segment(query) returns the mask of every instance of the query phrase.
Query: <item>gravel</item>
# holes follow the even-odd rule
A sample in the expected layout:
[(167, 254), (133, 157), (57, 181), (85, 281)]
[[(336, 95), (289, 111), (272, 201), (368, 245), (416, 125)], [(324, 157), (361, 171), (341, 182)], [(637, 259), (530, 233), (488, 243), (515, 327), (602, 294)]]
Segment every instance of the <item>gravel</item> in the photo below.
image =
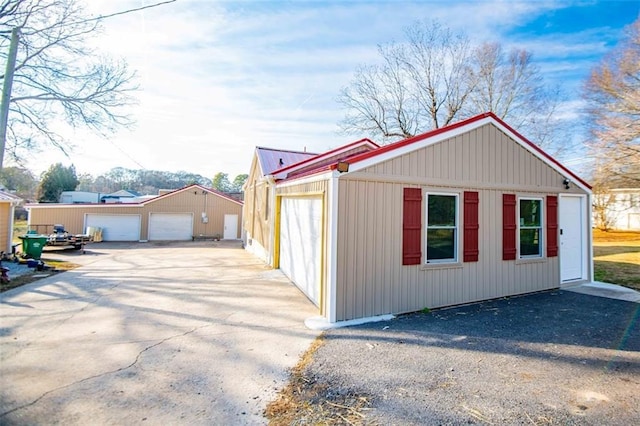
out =
[(398, 425), (427, 424), (534, 424), (627, 425), (640, 423), (640, 304), (562, 291), (553, 291), (453, 308), (401, 316), (392, 321), (326, 331), (324, 344), (317, 351), (304, 374), (328, 385), (329, 393), (361, 395), (370, 403), (361, 423)]

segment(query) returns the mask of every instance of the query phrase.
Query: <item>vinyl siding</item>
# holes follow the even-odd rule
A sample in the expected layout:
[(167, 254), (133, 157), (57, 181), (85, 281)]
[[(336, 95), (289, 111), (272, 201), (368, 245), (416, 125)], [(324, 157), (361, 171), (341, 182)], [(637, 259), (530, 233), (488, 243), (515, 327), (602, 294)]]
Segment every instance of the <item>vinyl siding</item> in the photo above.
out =
[[(564, 176), (511, 139), (490, 123), (473, 131), (339, 177), (338, 228), (336, 285), (337, 321), (391, 313), (395, 314), (419, 310), (425, 307), (435, 308), (555, 288), (560, 286), (559, 257), (530, 260), (502, 261), (502, 195), (506, 193), (544, 198), (549, 195), (556, 196), (561, 193), (585, 194), (576, 184), (566, 191), (562, 183)], [(462, 222), (457, 229), (460, 235), (458, 250), (459, 264), (445, 266), (421, 265), (402, 266), (402, 243), (403, 189), (407, 187), (421, 188), (423, 192), (434, 191), (458, 193), (462, 202), (463, 191), (477, 191), (479, 198), (478, 262), (463, 262)], [(424, 225), (422, 238), (424, 251)]]
[(9, 229), (11, 222), (11, 203), (0, 203), (0, 251), (10, 252), (11, 242), (9, 239)]
[(271, 252), (271, 222), (269, 217), (265, 214), (268, 207), (267, 192), (268, 183), (261, 174), (256, 155), (254, 157), (248, 179), (245, 194), (243, 213), (244, 217), (243, 224), (243, 231), (248, 234), (250, 241), (245, 242), (250, 245), (256, 243), (265, 249), (267, 253)]
[[(502, 261), (502, 237), (501, 220), (502, 190), (479, 190), (479, 262), (460, 263), (450, 266), (402, 266), (402, 195), (405, 184), (344, 180), (340, 183), (339, 200), (338, 247), (338, 263), (336, 283), (337, 293), (337, 320), (343, 320), (391, 313), (395, 314), (419, 310), (425, 307), (434, 308), (559, 287), (559, 266), (558, 257), (532, 261)], [(458, 246), (458, 256), (462, 257), (462, 247)]]
[(547, 192), (557, 192), (583, 194), (582, 190), (573, 184), (569, 190), (564, 190), (562, 183), (564, 177), (547, 164), (516, 143), (491, 123), (464, 134), (369, 167), (359, 172), (349, 174), (350, 177), (359, 177), (369, 180), (381, 179), (385, 181), (400, 180), (405, 182), (428, 183), (432, 185), (451, 186), (451, 182), (455, 181), (457, 187), (476, 187), (480, 185), (486, 188), (517, 190), (526, 190), (533, 188)]

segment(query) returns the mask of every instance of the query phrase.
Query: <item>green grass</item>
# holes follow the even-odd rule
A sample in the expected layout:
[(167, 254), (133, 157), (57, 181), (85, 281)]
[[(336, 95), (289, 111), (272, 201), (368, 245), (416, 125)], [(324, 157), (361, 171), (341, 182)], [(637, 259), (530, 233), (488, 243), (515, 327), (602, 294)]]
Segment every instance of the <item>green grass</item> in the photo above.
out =
[(604, 232), (599, 230), (595, 230), (593, 239), (594, 251), (594, 275), (596, 280), (599, 281), (622, 285), (640, 291), (640, 232), (618, 232), (614, 231)]

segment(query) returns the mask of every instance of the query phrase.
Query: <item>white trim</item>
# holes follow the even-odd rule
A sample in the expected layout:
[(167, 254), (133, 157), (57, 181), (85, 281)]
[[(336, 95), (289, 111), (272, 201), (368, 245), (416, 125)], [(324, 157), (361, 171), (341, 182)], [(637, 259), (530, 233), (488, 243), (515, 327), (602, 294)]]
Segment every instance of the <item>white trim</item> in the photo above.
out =
[[(517, 259), (521, 260), (542, 259), (546, 257), (545, 249), (546, 245), (546, 198), (541, 197), (523, 196), (518, 196), (516, 205), (517, 229), (516, 237), (517, 245)], [(521, 200), (539, 201), (540, 211), (539, 213), (540, 217), (540, 223), (539, 227), (527, 227), (524, 229), (533, 229), (540, 228), (539, 237), (539, 255), (529, 255), (523, 256), (521, 252), (521, 246), (520, 241), (521, 229), (520, 204)]]
[[(590, 195), (574, 194), (559, 194), (558, 203), (558, 226), (561, 226), (562, 202), (562, 198), (580, 198), (581, 204), (582, 228), (580, 246), (581, 246), (582, 264), (581, 277), (576, 279), (562, 280), (562, 250), (559, 246), (559, 261), (560, 275), (559, 277), (561, 285), (570, 285), (573, 283), (585, 280), (594, 281), (593, 254), (593, 250), (592, 245), (588, 244), (588, 241), (592, 241), (592, 224), (590, 210)], [(589, 275), (589, 268), (592, 270)]]
[(434, 135), (404, 146), (364, 160), (351, 165), (348, 173), (360, 171), (371, 166), (406, 154), (419, 149), (429, 146), (465, 133), (489, 123), (493, 123), (498, 124), (490, 117), (485, 117), (469, 124)]
[[(498, 128), (509, 136), (514, 140), (520, 144), (521, 146), (548, 165), (561, 175), (566, 176), (567, 172), (543, 155), (543, 154), (536, 150), (506, 127), (491, 118), (491, 122), (495, 124)], [(578, 181), (572, 181), (569, 183), (574, 184), (587, 193), (591, 193), (593, 191)]]
[[(426, 190), (424, 194), (424, 237), (424, 254), (423, 265), (441, 265), (458, 264), (460, 261), (460, 255), (459, 250), (461, 246), (460, 241), (460, 200), (460, 192), (434, 192)], [(428, 240), (427, 233), (429, 229), (428, 220), (428, 212), (429, 214), (428, 201), (430, 195), (451, 196), (455, 197), (455, 226), (452, 228), (455, 229), (454, 250), (454, 258), (452, 259), (428, 260)], [(441, 229), (452, 229), (450, 228), (439, 228)]]
[(325, 330), (358, 325), (375, 322), (385, 321), (389, 321), (395, 318), (395, 316), (391, 314), (381, 315), (336, 322), (329, 321), (325, 318), (321, 316), (307, 318), (304, 322), (306, 327), (312, 330)]
[(325, 309), (328, 321), (332, 323), (336, 322), (337, 312), (336, 314), (337, 304), (337, 291), (336, 287), (337, 279), (337, 266), (338, 262), (337, 257), (338, 235), (339, 179), (339, 175), (336, 171), (328, 182), (328, 194), (327, 198), (328, 202), (328, 218), (327, 230), (328, 228), (326, 245), (327, 249), (326, 279), (325, 283), (326, 287), (326, 304)]
[[(334, 176), (334, 171), (327, 171), (322, 173), (314, 175), (298, 178), (294, 177), (281, 182), (276, 183), (276, 187), (286, 187), (314, 182), (328, 179)], [(279, 195), (285, 196), (288, 194), (280, 194)]]

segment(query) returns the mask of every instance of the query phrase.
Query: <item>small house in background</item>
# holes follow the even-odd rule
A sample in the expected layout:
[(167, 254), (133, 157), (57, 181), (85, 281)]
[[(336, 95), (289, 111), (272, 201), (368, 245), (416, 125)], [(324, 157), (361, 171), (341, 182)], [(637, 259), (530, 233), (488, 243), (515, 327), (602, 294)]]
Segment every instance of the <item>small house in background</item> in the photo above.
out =
[(625, 185), (620, 185), (600, 193), (594, 194), (594, 209), (593, 213), (595, 226), (604, 229), (609, 229), (629, 231), (640, 231), (640, 188), (637, 183), (630, 182)]
[(202, 238), (213, 239), (239, 239), (241, 225), (242, 203), (215, 190), (195, 184), (150, 198), (140, 198), (128, 197), (132, 202), (83, 204), (29, 204), (25, 206), (29, 212), (28, 226), (39, 233), (51, 233), (55, 224), (62, 224), (68, 232), (75, 234), (87, 233), (87, 227), (102, 228), (102, 241), (184, 241)]
[(262, 258), (281, 270), (317, 305), (323, 323), (381, 319), (387, 315), (448, 306), (551, 289), (591, 281), (593, 273), (591, 238), (591, 188), (586, 182), (490, 112), (418, 136), (381, 147), (365, 140), (270, 171), (252, 166), (252, 182), (265, 182), (247, 186), (245, 211), (256, 213), (261, 205), (261, 234), (255, 233), (257, 220), (247, 213), (244, 221), (247, 238), (261, 237)]
[(22, 199), (4, 190), (0, 190), (0, 251), (4, 251), (6, 253), (11, 253), (12, 249), (11, 244), (12, 246), (14, 219), (14, 214), (15, 208), (22, 200)]

